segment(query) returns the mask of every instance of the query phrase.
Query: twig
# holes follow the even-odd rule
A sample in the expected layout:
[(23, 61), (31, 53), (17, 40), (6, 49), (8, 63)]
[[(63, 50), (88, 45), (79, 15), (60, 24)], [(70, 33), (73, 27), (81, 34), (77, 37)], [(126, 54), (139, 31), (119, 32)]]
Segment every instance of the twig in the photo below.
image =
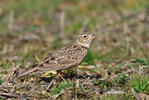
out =
[(65, 11), (61, 11), (60, 20), (60, 38), (64, 38), (65, 37), (64, 34), (65, 22)]
[(8, 92), (8, 90), (4, 88), (0, 88), (0, 91), (7, 92)]
[(52, 96), (53, 99), (51, 100), (56, 100), (58, 97), (64, 93), (64, 91), (63, 89), (60, 93), (54, 96)]
[(137, 100), (141, 100), (133, 88), (132, 87), (131, 91), (133, 95), (136, 99)]
[[(76, 88), (80, 88), (79, 87), (79, 78), (76, 82)], [(77, 100), (77, 89), (76, 89), (75, 93), (76, 91), (75, 96), (75, 100)]]
[(7, 96), (11, 98), (21, 98), (22, 96), (17, 95), (9, 93), (0, 93), (0, 96)]
[(47, 90), (49, 90), (53, 84), (54, 83), (54, 79), (52, 79), (47, 88)]
[(11, 32), (14, 27), (13, 23), (14, 25), (14, 11), (12, 11), (14, 10), (10, 11), (9, 18), (8, 28), (10, 32)]

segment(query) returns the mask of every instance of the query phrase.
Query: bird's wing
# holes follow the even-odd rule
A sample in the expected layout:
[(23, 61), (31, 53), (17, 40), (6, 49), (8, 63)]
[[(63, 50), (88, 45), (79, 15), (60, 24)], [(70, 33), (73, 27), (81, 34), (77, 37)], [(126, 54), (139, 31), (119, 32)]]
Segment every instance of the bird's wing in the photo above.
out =
[(55, 62), (55, 58), (56, 58), (60, 55), (56, 55), (58, 52), (61, 53), (60, 51), (62, 51), (62, 50), (70, 47), (70, 45), (66, 45), (68, 46), (65, 46), (62, 48), (53, 52), (47, 57), (43, 60), (41, 61), (37, 64), (34, 64), (36, 65), (32, 67), (37, 67), (42, 65), (46, 63), (47, 62), (48, 62), (50, 63), (48, 64), (53, 63)]
[(51, 59), (49, 62), (45, 63), (42, 65), (38, 67), (39, 72), (43, 72), (52, 71), (60, 70), (70, 67), (77, 65), (81, 62), (80, 61), (72, 59), (69, 59), (68, 56), (63, 56), (61, 57), (54, 60), (56, 61), (52, 62), (51, 63)]
[(79, 62), (75, 60), (70, 59), (69, 60), (67, 56), (62, 56), (62, 57), (52, 60), (45, 60), (47, 61), (43, 63), (39, 65), (41, 66), (37, 66), (29, 70), (24, 72), (19, 75), (18, 76), (18, 77), (22, 77), (28, 75), (34, 75), (38, 73), (44, 73), (42, 72), (52, 71), (61, 70), (69, 67), (74, 66), (79, 64)]

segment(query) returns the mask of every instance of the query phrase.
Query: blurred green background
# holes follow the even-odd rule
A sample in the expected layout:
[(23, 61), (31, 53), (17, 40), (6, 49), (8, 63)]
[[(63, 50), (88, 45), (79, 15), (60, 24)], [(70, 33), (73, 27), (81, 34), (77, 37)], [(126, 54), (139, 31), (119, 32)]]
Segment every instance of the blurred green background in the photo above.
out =
[(67, 44), (74, 42), (78, 34), (86, 32), (96, 34), (97, 37), (93, 45), (92, 51), (97, 52), (98, 58), (101, 61), (108, 61), (122, 59), (126, 59), (141, 56), (148, 55), (147, 51), (148, 45), (149, 30), (148, 25), (149, 17), (148, 19), (149, 11), (149, 5), (148, 0), (70, 0), (8, 0), (2, 0), (0, 3), (0, 51), (0, 58), (6, 55), (14, 56), (19, 54), (22, 50), (25, 54), (29, 54), (38, 55), (42, 52), (46, 53), (45, 55), (55, 49)]

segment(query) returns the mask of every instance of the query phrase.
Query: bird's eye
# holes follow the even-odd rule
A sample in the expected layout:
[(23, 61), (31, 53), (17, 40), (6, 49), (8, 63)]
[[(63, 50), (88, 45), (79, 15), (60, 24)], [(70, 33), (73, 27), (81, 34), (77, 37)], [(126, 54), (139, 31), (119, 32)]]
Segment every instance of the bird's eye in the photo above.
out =
[(84, 36), (85, 39), (87, 36)]

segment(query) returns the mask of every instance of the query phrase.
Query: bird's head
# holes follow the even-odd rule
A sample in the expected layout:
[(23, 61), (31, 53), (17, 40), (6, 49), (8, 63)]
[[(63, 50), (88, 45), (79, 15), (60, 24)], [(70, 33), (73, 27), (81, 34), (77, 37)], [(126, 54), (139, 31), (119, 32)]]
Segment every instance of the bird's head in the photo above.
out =
[(78, 45), (85, 46), (83, 47), (89, 48), (92, 41), (96, 36), (92, 34), (82, 34), (78, 36), (76, 43)]

